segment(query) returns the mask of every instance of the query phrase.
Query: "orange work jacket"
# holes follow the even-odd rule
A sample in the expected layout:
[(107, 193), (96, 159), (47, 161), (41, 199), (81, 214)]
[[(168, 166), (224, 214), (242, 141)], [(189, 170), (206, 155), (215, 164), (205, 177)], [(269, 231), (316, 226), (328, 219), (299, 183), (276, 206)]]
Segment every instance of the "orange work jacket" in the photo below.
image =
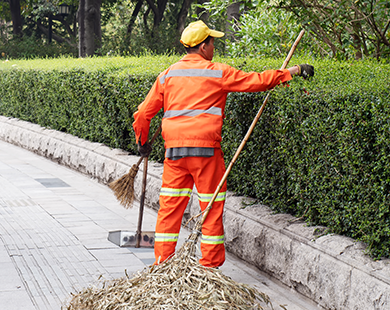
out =
[(143, 145), (148, 139), (150, 121), (160, 109), (164, 108), (164, 114), (162, 122), (162, 135), (165, 141), (165, 148), (188, 147), (220, 147), (222, 126), (227, 95), (230, 92), (256, 92), (269, 90), (281, 83), (287, 82), (292, 79), (291, 75), (288, 70), (268, 70), (261, 73), (253, 72), (247, 73), (236, 69), (226, 64), (216, 63), (206, 60), (199, 54), (187, 54), (178, 62), (174, 64), (160, 74), (145, 99), (138, 107), (138, 111), (133, 114), (135, 119), (133, 126), (138, 144), (139, 136)]

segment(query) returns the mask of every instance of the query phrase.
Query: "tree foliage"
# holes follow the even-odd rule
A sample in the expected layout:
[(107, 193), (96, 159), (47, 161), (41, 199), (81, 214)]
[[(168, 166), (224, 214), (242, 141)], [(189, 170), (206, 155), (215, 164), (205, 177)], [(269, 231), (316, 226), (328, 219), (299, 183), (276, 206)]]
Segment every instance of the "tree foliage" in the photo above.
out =
[[(321, 56), (362, 59), (364, 57), (389, 58), (390, 54), (390, 2), (385, 0), (272, 0), (259, 0), (255, 1), (239, 1), (243, 14), (239, 21), (235, 23), (237, 28), (235, 38), (228, 43), (228, 48), (232, 55), (250, 53), (250, 54), (263, 53), (270, 55), (278, 54), (271, 48), (266, 48), (268, 44), (278, 44), (278, 38), (283, 38), (284, 42), (289, 42), (289, 36), (287, 32), (294, 34), (300, 26), (306, 29), (310, 39), (306, 41), (305, 48)], [(219, 15), (225, 15), (228, 8), (235, 0), (212, 0), (206, 3), (203, 7), (210, 11), (212, 16)], [(251, 47), (247, 44), (257, 44)]]
[[(258, 57), (281, 57), (286, 56), (298, 34), (303, 28), (299, 25), (295, 25), (295, 20), (291, 13), (278, 10), (274, 8), (268, 8), (266, 4), (262, 3), (254, 9), (242, 14), (239, 23), (236, 23), (236, 29), (235, 36), (227, 39), (226, 44), (226, 51), (229, 56), (234, 57), (243, 57), (247, 56)], [(298, 47), (301, 52), (305, 46), (307, 47), (308, 43), (305, 37)]]
[(297, 19), (305, 28), (309, 30), (313, 37), (318, 41), (326, 44), (331, 51), (333, 56), (340, 54), (347, 55), (354, 55), (358, 60), (364, 56), (379, 57), (386, 57), (390, 56), (390, 2), (387, 0), (282, 0), (276, 0), (273, 6), (293, 13)]

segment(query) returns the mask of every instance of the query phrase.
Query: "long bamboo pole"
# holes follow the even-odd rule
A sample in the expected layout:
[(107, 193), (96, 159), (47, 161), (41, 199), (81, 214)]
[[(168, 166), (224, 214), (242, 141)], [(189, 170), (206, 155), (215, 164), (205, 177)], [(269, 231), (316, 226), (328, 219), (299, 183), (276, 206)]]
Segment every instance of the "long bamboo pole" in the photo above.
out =
[[(197, 224), (195, 230), (199, 235), (202, 226), (206, 218), (212, 207), (212, 206), (229, 174), (231, 171), (233, 166), (236, 161), (249, 138), (261, 116), (268, 101), (271, 92), (270, 90), (264, 100), (262, 105), (252, 123), (245, 136), (232, 159), (223, 176), (220, 182), (211, 199), (203, 213), (202, 219)], [(295, 41), (288, 54), (281, 68), (285, 70), (300, 41), (305, 31), (302, 30)]]

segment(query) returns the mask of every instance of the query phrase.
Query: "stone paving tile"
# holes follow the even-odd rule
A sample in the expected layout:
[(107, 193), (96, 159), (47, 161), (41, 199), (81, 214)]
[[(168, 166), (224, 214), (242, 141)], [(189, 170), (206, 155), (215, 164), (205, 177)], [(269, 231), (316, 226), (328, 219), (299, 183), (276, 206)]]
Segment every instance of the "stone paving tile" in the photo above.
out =
[(83, 242), (84, 247), (89, 250), (100, 249), (115, 249), (119, 247), (115, 244), (111, 242), (106, 239), (96, 238), (98, 239), (92, 239), (84, 241)]
[(19, 289), (23, 286), (23, 284), (17, 272), (14, 268), (14, 264), (10, 258), (9, 261), (5, 262), (0, 262), (1, 266), (0, 271), (0, 291), (6, 290), (9, 291)]
[(145, 248), (128, 248), (129, 250), (130, 251), (135, 254), (138, 258), (143, 259), (154, 259), (154, 249), (150, 248), (151, 249)]
[(8, 291), (6, 290), (1, 290), (0, 293), (0, 305), (6, 305), (6, 309), (5, 307), (4, 310), (33, 310), (40, 309), (31, 301), (30, 297), (24, 288), (20, 288), (20, 289)]
[(73, 226), (67, 227), (69, 231), (78, 236), (86, 236), (91, 235), (92, 237), (98, 235), (103, 234), (107, 231), (94, 223), (91, 221), (84, 225)]
[(95, 223), (106, 230), (110, 231), (121, 230), (128, 230), (129, 225), (128, 221), (126, 221), (120, 218), (115, 218), (115, 216), (113, 216), (113, 219), (101, 219), (97, 220), (95, 219), (93, 220), (94, 222)]
[(146, 259), (141, 259), (142, 262), (146, 265), (151, 265), (155, 262), (155, 258), (144, 258)]

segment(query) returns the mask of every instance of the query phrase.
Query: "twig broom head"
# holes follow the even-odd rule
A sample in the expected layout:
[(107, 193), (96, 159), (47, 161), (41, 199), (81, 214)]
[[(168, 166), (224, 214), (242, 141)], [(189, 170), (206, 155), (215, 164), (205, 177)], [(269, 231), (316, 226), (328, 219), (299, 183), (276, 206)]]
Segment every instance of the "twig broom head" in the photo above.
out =
[(257, 310), (263, 309), (262, 304), (272, 306), (269, 297), (256, 289), (237, 282), (226, 276), (219, 270), (202, 266), (195, 257), (175, 255), (163, 263), (145, 269), (132, 278), (127, 277), (104, 283), (102, 287), (89, 287), (76, 294), (72, 294), (72, 299), (67, 306), (67, 310), (103, 309), (122, 310), (158, 310), (162, 309), (173, 310), (181, 309), (192, 310), (232, 310), (236, 309)]
[[(114, 182), (109, 183), (109, 187), (113, 190), (115, 195), (122, 206), (126, 208), (131, 208), (135, 197), (134, 194), (134, 181), (140, 165), (142, 161), (145, 157), (141, 157), (138, 162), (138, 163), (133, 165), (129, 172), (117, 180), (113, 181)], [(159, 127), (155, 132), (149, 144), (152, 145), (155, 140), (158, 136), (161, 130), (161, 123)]]
[(124, 175), (120, 178), (110, 183), (109, 182), (109, 186), (113, 191), (120, 204), (126, 208), (131, 208), (135, 198), (134, 193), (134, 181), (136, 176), (139, 169), (138, 165), (134, 164), (128, 173)]

